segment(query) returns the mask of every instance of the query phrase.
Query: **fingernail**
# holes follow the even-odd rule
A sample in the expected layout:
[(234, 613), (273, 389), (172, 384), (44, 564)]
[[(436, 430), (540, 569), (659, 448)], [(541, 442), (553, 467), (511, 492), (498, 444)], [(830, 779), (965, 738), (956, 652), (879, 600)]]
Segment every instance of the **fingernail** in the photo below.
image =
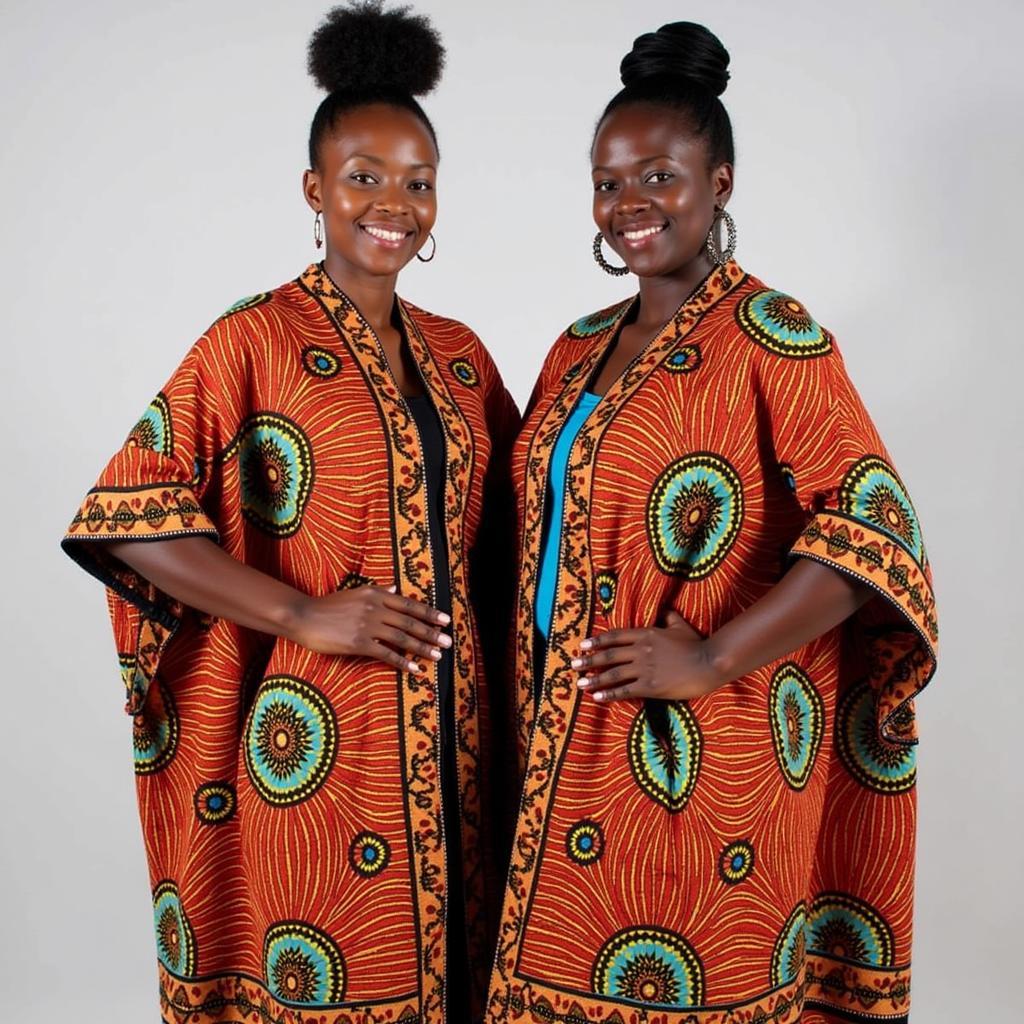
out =
[(451, 648), (453, 640), (448, 635), (442, 634), (437, 641), (442, 647), (447, 648)]
[(586, 639), (581, 642), (581, 649), (586, 650), (590, 650), (594, 642), (590, 639)]
[(444, 613), (438, 613), (437, 621), (444, 625), (451, 623), (451, 618), (448, 614)]
[(571, 667), (575, 669), (579, 669), (583, 667), (583, 659), (579, 658), (575, 658), (571, 660)]
[(397, 587), (394, 585), (392, 585), (387, 588), (389, 592), (394, 593), (398, 592), (397, 591)]
[(431, 650), (430, 655), (435, 661), (440, 659), (443, 656), (440, 650), (436, 648)]
[(421, 666), (414, 662), (410, 661), (408, 664), (409, 671), (416, 674), (423, 674), (424, 670)]
[(606, 694), (600, 691), (592, 695), (596, 701), (604, 701), (606, 698)]
[(587, 677), (580, 677), (577, 681), (577, 686), (580, 688), (585, 688), (589, 685), (590, 681)]

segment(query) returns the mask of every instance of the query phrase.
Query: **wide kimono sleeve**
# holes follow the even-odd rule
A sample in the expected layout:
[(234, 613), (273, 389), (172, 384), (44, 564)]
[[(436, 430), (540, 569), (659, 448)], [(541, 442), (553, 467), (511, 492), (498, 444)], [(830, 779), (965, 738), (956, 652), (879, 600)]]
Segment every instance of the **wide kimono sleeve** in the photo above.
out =
[(204, 506), (216, 476), (217, 453), (223, 449), (228, 429), (221, 411), (224, 367), (219, 326), (215, 325), (192, 348), (161, 391), (153, 399), (85, 497), (68, 528), (61, 545), (68, 555), (105, 585), (129, 713), (140, 711), (163, 652), (181, 625), (184, 607), (108, 552), (109, 542), (151, 542), (191, 536), (205, 536), (218, 541), (216, 521)]
[(805, 526), (791, 547), (791, 556), (817, 560), (871, 588), (877, 596), (863, 607), (853, 623), (875, 695), (878, 727), (883, 740), (904, 744), (916, 742), (912, 700), (928, 682), (935, 671), (938, 633), (931, 572), (915, 507), (846, 371), (835, 342), (828, 334), (829, 351), (813, 358), (785, 358), (766, 353), (758, 369), (767, 429), (779, 472), (805, 513)]

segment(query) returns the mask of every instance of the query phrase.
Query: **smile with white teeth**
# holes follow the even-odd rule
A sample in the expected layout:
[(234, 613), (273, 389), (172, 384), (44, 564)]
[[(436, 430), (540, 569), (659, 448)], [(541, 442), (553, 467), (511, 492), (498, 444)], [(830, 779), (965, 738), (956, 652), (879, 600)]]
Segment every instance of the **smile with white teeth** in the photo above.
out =
[(408, 234), (406, 232), (390, 230), (374, 226), (365, 225), (361, 225), (362, 229), (373, 237), (389, 242), (399, 242), (405, 239)]
[(640, 229), (630, 230), (624, 230), (622, 234), (624, 239), (629, 242), (636, 242), (645, 239), (661, 232), (666, 228), (666, 224), (652, 226)]

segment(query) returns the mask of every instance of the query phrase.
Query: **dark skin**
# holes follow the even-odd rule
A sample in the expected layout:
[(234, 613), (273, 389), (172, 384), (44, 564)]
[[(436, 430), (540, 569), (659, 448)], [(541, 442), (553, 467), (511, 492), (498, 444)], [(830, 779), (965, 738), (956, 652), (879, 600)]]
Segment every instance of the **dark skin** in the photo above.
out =
[[(381, 342), (399, 390), (406, 395), (422, 393), (422, 383), (393, 320), (397, 275), (427, 240), (436, 216), (435, 185), (438, 155), (429, 131), (412, 112), (380, 103), (349, 111), (321, 145), (317, 167), (304, 172), (303, 192), (310, 207), (324, 213), (325, 266), (330, 277), (354, 302)], [(394, 587), (368, 586), (312, 597), (235, 559), (208, 538), (193, 537), (138, 544), (123, 541), (109, 544), (107, 550), (167, 594), (200, 611), (289, 640), (321, 654), (371, 657), (408, 672), (424, 673), (423, 659), (437, 661), (453, 641), (443, 630), (450, 622), (449, 615), (396, 593)]]
[[(711, 164), (704, 141), (694, 136), (679, 114), (657, 106), (637, 104), (616, 108), (600, 125), (593, 144), (594, 219), (606, 242), (639, 279), (639, 305), (635, 322), (626, 326), (589, 389), (603, 395), (713, 268), (704, 244), (718, 209), (724, 208), (733, 191), (733, 168), (729, 163)], [(579, 687), (599, 702), (643, 698), (686, 700), (703, 696), (795, 650), (843, 622), (873, 596), (870, 589), (819, 563), (802, 558), (759, 600), (705, 639), (672, 609), (659, 626), (614, 630), (585, 639), (571, 665), (581, 673)]]

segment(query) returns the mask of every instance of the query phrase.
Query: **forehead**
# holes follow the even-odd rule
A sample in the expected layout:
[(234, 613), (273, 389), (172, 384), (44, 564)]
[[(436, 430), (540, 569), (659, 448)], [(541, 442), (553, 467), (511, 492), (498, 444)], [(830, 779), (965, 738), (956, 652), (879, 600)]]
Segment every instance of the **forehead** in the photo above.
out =
[(684, 113), (663, 107), (646, 104), (629, 104), (615, 109), (601, 122), (595, 135), (591, 156), (594, 166), (612, 167), (632, 164), (653, 156), (668, 156), (682, 163), (706, 159), (702, 140), (693, 133)]
[(375, 157), (385, 163), (422, 164), (436, 165), (438, 158), (436, 147), (426, 126), (416, 114), (406, 109), (382, 103), (376, 103), (346, 111), (337, 118), (331, 131), (325, 136), (321, 150), (321, 157), (343, 161), (356, 153)]

